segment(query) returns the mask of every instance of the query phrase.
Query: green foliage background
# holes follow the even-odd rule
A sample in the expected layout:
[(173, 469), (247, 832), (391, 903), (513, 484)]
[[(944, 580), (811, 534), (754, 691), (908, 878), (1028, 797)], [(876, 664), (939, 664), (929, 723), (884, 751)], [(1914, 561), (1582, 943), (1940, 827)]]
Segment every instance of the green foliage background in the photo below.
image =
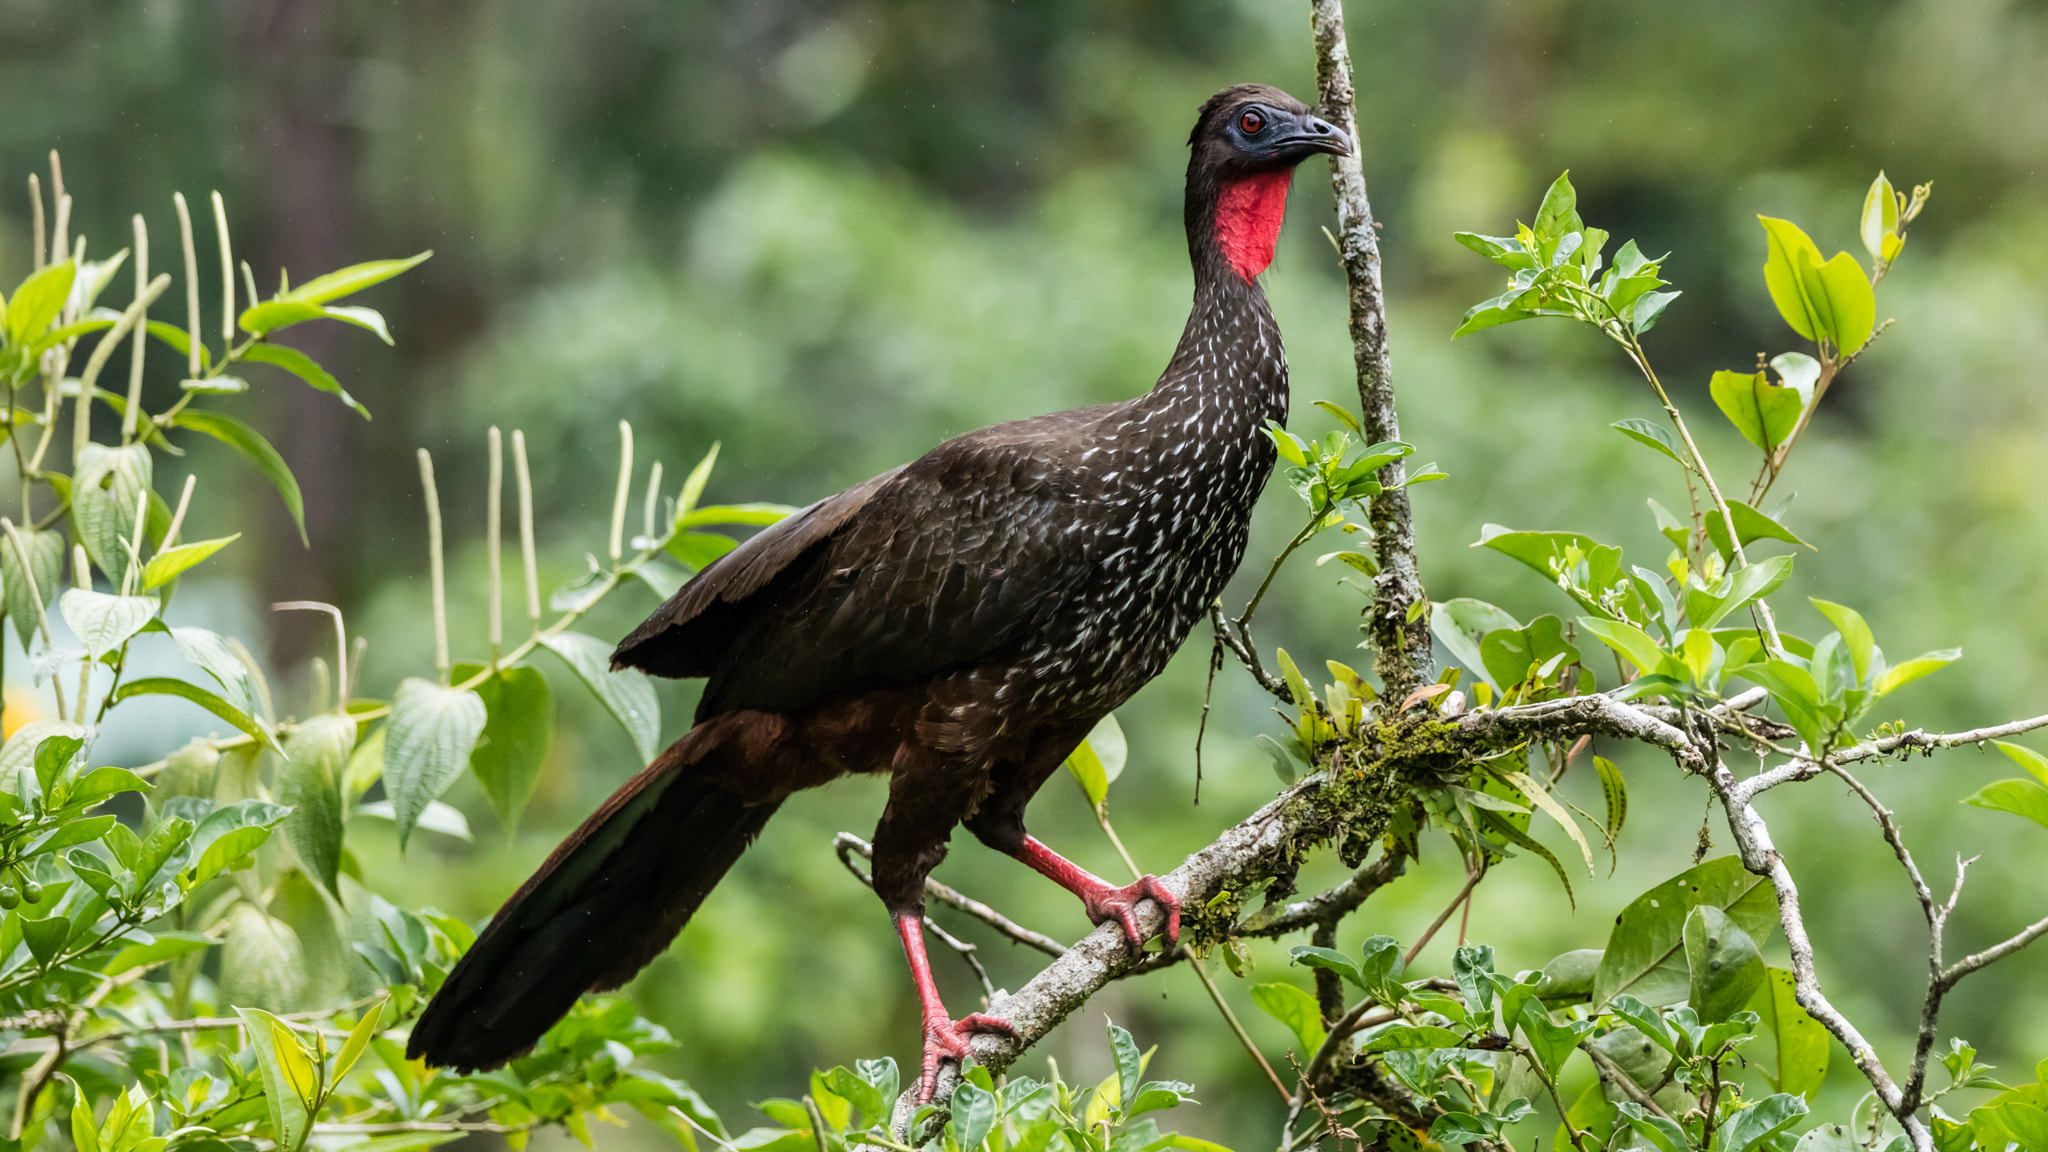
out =
[[(722, 440), (712, 499), (808, 501), (982, 423), (1141, 391), (1159, 370), (1186, 311), (1179, 186), (1191, 110), (1217, 86), (1248, 78), (1311, 89), (1305, 6), (1271, 0), (1084, 3), (609, 0), (401, 5), (240, 0), (0, 0), (0, 283), (27, 271), (21, 177), (58, 146), (90, 236), (124, 237), (130, 205), (171, 236), (170, 191), (222, 188), (266, 292), (281, 263), (304, 275), (371, 254), (437, 250), (436, 260), (373, 295), (400, 337), (397, 350), (338, 336), (306, 346), (379, 416), (371, 425), (281, 377), (259, 380), (254, 417), (297, 468), (309, 500), (310, 554), (253, 479), (236, 520), (270, 530), (213, 563), (237, 576), (188, 591), (189, 609), (250, 620), (272, 599), (334, 599), (372, 641), (369, 692), (428, 662), (424, 536), (410, 454), (434, 448), (457, 541), (450, 563), (459, 651), (481, 648), (483, 428), (526, 429), (542, 503), (543, 566), (562, 584), (602, 549), (619, 417), (634, 421), (641, 455), (680, 469)], [(1855, 604), (1897, 654), (1960, 644), (1965, 660), (1893, 701), (1920, 723), (1958, 726), (2042, 711), (2048, 642), (2043, 363), (2048, 363), (2048, 85), (2048, 12), (2022, 3), (1387, 2), (1350, 5), (1368, 179), (1382, 220), (1404, 436), (1451, 475), (1415, 494), (1431, 597), (1478, 596), (1526, 617), (1567, 605), (1500, 555), (1466, 548), (1484, 523), (1580, 530), (1649, 551), (1648, 513), (1609, 494), (1651, 485), (1682, 502), (1670, 468), (1603, 426), (1653, 407), (1594, 338), (1559, 325), (1525, 325), (1453, 346), (1447, 336), (1492, 274), (1449, 239), (1455, 229), (1499, 232), (1568, 166), (1587, 216), (1659, 253), (1682, 296), (1647, 342), (1682, 402), (1707, 426), (1707, 375), (1790, 345), (1760, 286), (1760, 212), (1804, 221), (1825, 250), (1853, 248), (1857, 206), (1873, 169), (1937, 189), (1882, 302), (1902, 322), (1838, 383), (1779, 491), (1797, 491), (1789, 522), (1812, 543), (1789, 588)], [(884, 1053), (914, 1059), (915, 1006), (879, 907), (831, 859), (830, 834), (871, 825), (881, 791), (861, 780), (793, 801), (634, 995), (683, 1042), (664, 1063), (730, 1115), (798, 1085), (810, 1068)], [(1925, 968), (1918, 915), (1877, 837), (1820, 789), (1773, 794), (1769, 815), (1801, 871), (1825, 980), (1892, 1053), (1906, 1041)], [(1252, 735), (1279, 725), (1239, 675), (1219, 679), (1198, 808), (1191, 760), (1203, 669), (1201, 642), (1122, 713), (1133, 761), (1109, 801), (1139, 862), (1162, 871), (1274, 789)], [(507, 845), (473, 782), (450, 794), (479, 830), (475, 845), (421, 833), (407, 856), (357, 829), (378, 885), (472, 920), (485, 914), (564, 831), (639, 764), (629, 744), (579, 689), (557, 682), (565, 737), (518, 836)], [(1575, 918), (1542, 864), (1522, 860), (1484, 887), (1473, 915), (1509, 972), (1599, 941), (1612, 914), (1649, 881), (1687, 866), (1705, 797), (1657, 759), (1630, 754), (1629, 874), (1584, 885)], [(2007, 770), (1996, 755), (1958, 752), (1873, 773), (1938, 878), (1949, 850), (1985, 854), (1950, 938), (1967, 950), (2037, 917), (2047, 889), (2037, 828), (1956, 802)], [(1185, 973), (1114, 988), (1096, 1004), (1162, 1052), (1155, 1074), (1196, 1083), (1206, 1106), (1175, 1116), (1182, 1130), (1248, 1143), (1270, 1130), (1271, 1096)], [(1351, 391), (1324, 174), (1304, 167), (1269, 289), (1290, 344), (1300, 429), (1326, 426), (1307, 401)], [(1963, 986), (1946, 1020), (1997, 1063), (2048, 1030), (2039, 957), (2024, 956)], [(1305, 659), (1348, 658), (1358, 622), (1332, 571), (1302, 565), (1284, 576), (1260, 635)], [(1066, 895), (965, 841), (939, 875), (1059, 937), (1085, 926)], [(1107, 875), (1117, 867), (1076, 792), (1056, 780), (1034, 809), (1034, 831)], [(1412, 938), (1460, 881), (1442, 851), (1373, 914), (1374, 930)], [(1045, 1049), (1088, 1077), (1109, 1071), (1092, 1016)], [(270, 656), (288, 674), (312, 651), (312, 624), (283, 620)], [(963, 924), (1010, 987), (1037, 963)], [(1269, 1054), (1290, 1038), (1225, 982)], [(1819, 1113), (1844, 1112), (1859, 1090), (1840, 1059)], [(681, 731), (693, 690), (664, 688), (665, 736)], [(589, 623), (598, 636), (623, 632), (652, 595)], [(966, 971), (938, 958), (955, 1009), (974, 999)], [(1278, 948), (1259, 949), (1260, 979), (1299, 979)], [(1292, 510), (1263, 520), (1255, 555), (1285, 541)]]

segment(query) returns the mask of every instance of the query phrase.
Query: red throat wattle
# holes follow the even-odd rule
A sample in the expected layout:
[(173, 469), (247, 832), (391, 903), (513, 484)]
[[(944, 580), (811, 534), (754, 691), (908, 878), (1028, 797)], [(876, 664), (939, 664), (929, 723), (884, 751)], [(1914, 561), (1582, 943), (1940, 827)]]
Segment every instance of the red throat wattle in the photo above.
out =
[(1253, 279), (1271, 264), (1277, 239), (1284, 217), (1292, 170), (1284, 169), (1246, 177), (1224, 187), (1218, 201), (1215, 223), (1215, 237), (1221, 253), (1232, 268), (1247, 281)]

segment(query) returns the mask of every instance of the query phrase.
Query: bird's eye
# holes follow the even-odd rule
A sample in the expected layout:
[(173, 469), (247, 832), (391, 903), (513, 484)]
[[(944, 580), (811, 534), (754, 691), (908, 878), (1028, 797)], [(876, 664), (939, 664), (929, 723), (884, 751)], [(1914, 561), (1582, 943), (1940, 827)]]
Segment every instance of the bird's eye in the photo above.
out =
[(1265, 120), (1262, 114), (1256, 111), (1246, 111), (1240, 119), (1240, 126), (1243, 132), (1249, 135), (1256, 134), (1262, 130), (1265, 125)]

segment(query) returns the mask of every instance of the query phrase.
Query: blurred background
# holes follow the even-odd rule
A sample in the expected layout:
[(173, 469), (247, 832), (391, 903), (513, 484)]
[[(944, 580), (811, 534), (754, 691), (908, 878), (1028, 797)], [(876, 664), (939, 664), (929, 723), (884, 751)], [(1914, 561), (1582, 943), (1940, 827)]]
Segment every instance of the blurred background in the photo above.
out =
[[(264, 367), (243, 413), (275, 441), (305, 486), (310, 547), (301, 547), (271, 490), (238, 463), (205, 455), (195, 528), (260, 527), (181, 594), (181, 612), (257, 637), (289, 683), (330, 634), (309, 613), (271, 618), (273, 599), (331, 600), (371, 642), (366, 695), (431, 665), (415, 447), (434, 451), (450, 519), (457, 652), (481, 652), (485, 428), (525, 429), (534, 463), (546, 579), (565, 584), (603, 547), (621, 417), (673, 478), (722, 442), (710, 499), (808, 502), (986, 422), (1131, 395), (1149, 386), (1178, 336), (1190, 290), (1180, 218), (1186, 131), (1202, 98), (1250, 78), (1313, 94), (1306, 4), (1269, 0), (581, 0), (0, 0), (0, 281), (28, 269), (26, 178), (57, 147), (93, 254), (126, 245), (130, 212), (148, 216), (159, 269), (173, 264), (171, 193), (219, 190), (260, 284), (431, 247), (434, 260), (365, 297), (391, 317), (395, 349), (353, 328), (306, 326), (292, 335), (374, 412), (374, 423)], [(1799, 346), (1762, 292), (1760, 212), (1799, 220), (1827, 251), (1852, 249), (1862, 192), (1878, 170), (1936, 191), (1878, 301), (1899, 323), (1838, 383), (1779, 489), (1802, 535), (1787, 627), (1816, 634), (1808, 593), (1858, 606), (1894, 658), (1960, 644), (1964, 662), (1890, 701), (1908, 724), (1962, 727), (2045, 710), (2048, 392), (2048, 9), (2030, 0), (1718, 0), (1680, 5), (1596, 0), (1357, 0), (1348, 8), (1367, 176), (1383, 235), (1404, 435), (1451, 477), (1416, 491), (1424, 577), (1434, 599), (1475, 595), (1527, 617), (1571, 605), (1511, 559), (1468, 547), (1485, 523), (1590, 531), (1654, 568), (1666, 555), (1641, 494), (1683, 507), (1679, 475), (1604, 425), (1657, 410), (1611, 349), (1564, 327), (1530, 323), (1450, 343), (1459, 312), (1496, 291), (1494, 269), (1451, 242), (1454, 229), (1505, 233), (1569, 167), (1587, 220), (1660, 253), (1681, 296), (1647, 343), (1726, 476), (1748, 475), (1751, 457), (1705, 399), (1708, 374)], [(795, 800), (632, 995), (681, 1042), (661, 1063), (746, 1127), (749, 1101), (801, 1093), (808, 1069), (884, 1054), (915, 1063), (916, 1005), (881, 907), (832, 859), (831, 834), (871, 828), (882, 790), (861, 779)], [(1901, 1064), (1926, 970), (1918, 908), (1862, 809), (1834, 785), (1774, 791), (1764, 806), (1804, 888), (1830, 994)], [(1219, 677), (1198, 807), (1192, 757), (1208, 644), (1204, 632), (1122, 715), (1132, 754), (1110, 808), (1140, 864), (1163, 873), (1277, 788), (1255, 735), (1279, 726), (1242, 673)], [(629, 743), (560, 667), (553, 667), (563, 738), (522, 827), (508, 836), (471, 781), (449, 794), (477, 830), (473, 844), (423, 832), (402, 860), (386, 830), (351, 835), (378, 891), (479, 919), (637, 762)], [(1471, 924), (1511, 972), (1602, 941), (1615, 912), (1644, 887), (1687, 866), (1705, 817), (1705, 793), (1655, 756), (1620, 754), (1634, 797), (1619, 874), (1579, 880), (1576, 912), (1543, 863), (1514, 860), (1483, 886)], [(1957, 802), (2012, 767), (1993, 752), (1963, 751), (1865, 772), (1897, 812), (1938, 889), (1955, 853), (1982, 854), (1951, 935), (1955, 956), (2010, 933), (2048, 907), (2048, 831)], [(1172, 1117), (1184, 1131), (1254, 1147), (1274, 1130), (1276, 1102), (1186, 970), (1117, 985), (1040, 1048), (1074, 1078), (1106, 1074), (1103, 1011), (1161, 1050), (1150, 1072), (1196, 1083), (1204, 1104)], [(1297, 429), (1326, 431), (1316, 397), (1355, 404), (1325, 167), (1304, 165), (1269, 288), (1294, 368)], [(2048, 954), (2024, 954), (1958, 991), (1946, 1019), (2020, 1083), (2048, 1031)], [(1302, 660), (1360, 662), (1357, 595), (1305, 561), (1286, 573), (1258, 631)], [(939, 876), (1064, 939), (1087, 927), (1072, 899), (964, 837)], [(1437, 836), (1419, 868), (1352, 922), (1340, 946), (1379, 930), (1412, 940), (1459, 884), (1458, 863)], [(1036, 833), (1106, 876), (1121, 868), (1063, 777), (1033, 807)], [(168, 713), (108, 737), (152, 759), (203, 718)], [(1003, 985), (1020, 986), (1039, 962), (955, 917)], [(1261, 515), (1254, 563), (1296, 528), (1296, 499), (1276, 487)], [(1277, 1065), (1290, 1040), (1226, 974), (1224, 988)], [(587, 630), (612, 638), (655, 604), (628, 589)], [(1840, 1119), (1863, 1090), (1840, 1050), (1821, 1112)], [(978, 997), (965, 965), (936, 955), (955, 1012)], [(682, 732), (695, 688), (663, 685), (665, 735)], [(1264, 945), (1250, 981), (1307, 979)], [(166, 361), (149, 384), (169, 396), (179, 373)], [(1597, 810), (1586, 772), (1566, 790)], [(1447, 965), (1450, 930), (1420, 962)]]

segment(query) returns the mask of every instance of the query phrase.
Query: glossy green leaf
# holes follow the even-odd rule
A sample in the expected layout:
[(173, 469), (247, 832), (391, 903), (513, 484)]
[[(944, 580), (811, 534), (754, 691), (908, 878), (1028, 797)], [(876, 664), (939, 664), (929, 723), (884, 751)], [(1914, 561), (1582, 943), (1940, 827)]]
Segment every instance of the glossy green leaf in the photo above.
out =
[(672, 537), (665, 547), (668, 553), (694, 571), (701, 571), (737, 546), (737, 541), (731, 537), (715, 533), (681, 532)]
[(27, 344), (40, 335), (57, 319), (71, 293), (77, 270), (75, 262), (68, 260), (43, 267), (22, 282), (7, 303), (4, 322), (7, 343), (14, 345)]
[(1568, 234), (1582, 230), (1585, 226), (1576, 210), (1576, 195), (1567, 170), (1559, 176), (1547, 190), (1538, 210), (1533, 226), (1534, 235), (1546, 253)]
[(1107, 789), (1121, 773), (1127, 758), (1127, 744), (1123, 733), (1113, 714), (1105, 716), (1067, 758), (1066, 766), (1087, 797), (1091, 806), (1100, 809), (1106, 800)]
[(1759, 1033), (1772, 1039), (1772, 1050), (1768, 1058), (1749, 1057), (1751, 1064), (1759, 1066), (1775, 1091), (1801, 1095), (1810, 1101), (1816, 1097), (1825, 1078), (1830, 1051), (1830, 1037), (1825, 1028), (1797, 1003), (1793, 972), (1771, 966), (1747, 1007), (1760, 1017)]
[(651, 760), (655, 754), (660, 724), (659, 707), (652, 685), (644, 674), (630, 669), (615, 671), (608, 669), (612, 646), (587, 635), (574, 632), (564, 632), (551, 636), (543, 636), (541, 644), (562, 659), (591, 690), (631, 737), (643, 760)]
[(1613, 423), (1611, 427), (1632, 439), (1682, 464), (1686, 463), (1682, 448), (1674, 437), (1663, 425), (1640, 418), (1631, 418)]
[(308, 874), (333, 891), (335, 887), (344, 835), (340, 775), (356, 739), (356, 721), (346, 715), (323, 714), (299, 723), (284, 743), (285, 760), (278, 770), (277, 797), (292, 809), (282, 824), (283, 833)]
[(221, 697), (201, 687), (179, 679), (166, 677), (149, 677), (123, 683), (112, 696), (112, 703), (117, 704), (133, 697), (145, 695), (168, 695), (182, 698), (200, 706), (262, 744), (275, 748), (276, 744), (273, 736), (249, 714)]
[[(271, 1124), (279, 1148), (289, 1150), (301, 1149), (309, 1135), (313, 1118), (305, 1100), (293, 1085), (304, 1073), (295, 1067), (306, 1058), (287, 1026), (270, 1013), (257, 1008), (237, 1006), (235, 1010), (244, 1022), (250, 1048), (255, 1052)], [(287, 1071), (287, 1061), (292, 1061), (295, 1070)]]
[(1806, 1115), (1809, 1110), (1805, 1100), (1795, 1095), (1781, 1093), (1767, 1097), (1735, 1113), (1719, 1126), (1713, 1146), (1723, 1152), (1750, 1152)]
[(241, 532), (227, 537), (176, 545), (153, 556), (144, 567), (142, 582), (144, 590), (153, 590), (169, 582), (210, 557), (228, 544), (240, 538)]
[(151, 942), (144, 944), (132, 944), (118, 951), (102, 971), (103, 976), (110, 978), (138, 969), (147, 969), (213, 946), (215, 941), (207, 936), (190, 932), (165, 930), (154, 932)]
[(1765, 940), (1778, 919), (1775, 895), (1767, 880), (1748, 872), (1735, 855), (1714, 858), (1675, 876), (1639, 896), (1624, 909), (1611, 932), (1595, 983), (1593, 1004), (1605, 1005), (1624, 992), (1652, 1006), (1683, 1001), (1690, 992), (1689, 969), (1683, 947), (1684, 921), (1694, 907), (1708, 906), (1720, 909), (1755, 941)]
[(242, 359), (273, 365), (288, 371), (313, 388), (335, 395), (347, 406), (367, 420), (371, 417), (369, 411), (345, 391), (334, 377), (303, 351), (283, 345), (258, 343), (252, 345), (243, 352)]
[(1862, 267), (1848, 252), (1840, 252), (1820, 268), (1820, 276), (1830, 303), (1835, 345), (1845, 354), (1855, 353), (1867, 343), (1875, 329), (1876, 311), (1874, 291)]
[(1869, 683), (1872, 655), (1875, 648), (1874, 637), (1864, 618), (1854, 610), (1846, 606), (1814, 598), (1809, 598), (1811, 604), (1834, 625), (1842, 638), (1842, 644), (1849, 654), (1858, 686)]
[(1765, 979), (1764, 965), (1754, 940), (1720, 909), (1707, 904), (1693, 908), (1685, 920), (1682, 935), (1689, 972), (1688, 1001), (1702, 1023), (1720, 1023), (1745, 1008)]
[(289, 814), (285, 806), (258, 799), (245, 799), (216, 809), (199, 822), (190, 841), (190, 849), (196, 860), (187, 869), (186, 886), (196, 887), (245, 858), (269, 839), (272, 829)]
[(1961, 648), (1932, 651), (1902, 662), (1890, 668), (1879, 678), (1874, 690), (1874, 697), (1883, 697), (1898, 688), (1939, 670), (1961, 658)]
[(1772, 300), (1787, 323), (1802, 337), (1817, 341), (1830, 334), (1830, 325), (1811, 297), (1820, 291), (1818, 274), (1822, 260), (1818, 249), (1804, 231), (1790, 221), (1759, 215), (1759, 220), (1767, 234), (1766, 286)]
[(945, 1132), (960, 1149), (978, 1149), (986, 1141), (996, 1122), (999, 1110), (997, 1097), (991, 1092), (970, 1081), (963, 1080), (956, 1088), (950, 1103), (951, 1114)]
[[(1486, 635), (1497, 630), (1519, 630), (1520, 622), (1499, 607), (1475, 599), (1458, 598), (1432, 605), (1431, 630), (1470, 675), (1487, 676), (1481, 645)], [(1495, 688), (1507, 687), (1496, 682)]]
[(1859, 236), (1869, 254), (1874, 258), (1885, 258), (1885, 238), (1897, 233), (1899, 208), (1897, 195), (1885, 174), (1881, 171), (1868, 190), (1859, 219)]
[(1635, 301), (1626, 318), (1637, 335), (1647, 333), (1656, 323), (1671, 301), (1683, 294), (1678, 291), (1651, 291), (1645, 293)]
[(210, 630), (193, 626), (176, 626), (169, 629), (173, 642), (185, 659), (206, 673), (221, 686), (223, 698), (243, 712), (251, 713), (255, 697), (253, 672), (227, 640)]
[(2043, 784), (2048, 786), (2048, 757), (2023, 746), (2003, 741), (1992, 741), (2008, 757), (2024, 768)]
[(188, 408), (174, 418), (172, 425), (201, 432), (227, 444), (243, 455), (277, 490), (298, 529), (303, 545), (306, 541), (303, 500), (298, 484), (281, 456), (263, 437), (247, 424), (218, 412)]
[(434, 254), (431, 249), (407, 258), (378, 260), (361, 263), (319, 276), (282, 294), (282, 299), (315, 304), (323, 304), (363, 290), (401, 274), (425, 261)]
[(462, 774), (485, 727), (487, 712), (484, 700), (475, 691), (461, 690), (418, 678), (408, 678), (399, 685), (386, 731), (383, 782), (393, 805), (401, 852), (421, 814)]
[(1300, 1046), (1297, 1053), (1304, 1061), (1319, 1049), (1327, 1034), (1322, 1022), (1316, 998), (1296, 985), (1283, 982), (1252, 985), (1248, 991), (1255, 1005), (1291, 1030)]
[(1655, 671), (1665, 656), (1657, 642), (1639, 628), (1623, 621), (1607, 620), (1589, 616), (1579, 618), (1579, 625), (1643, 672)]
[(699, 507), (679, 516), (674, 525), (679, 529), (716, 525), (767, 526), (778, 522), (801, 509), (789, 505), (762, 502), (733, 505), (715, 505)]
[[(1737, 537), (1745, 547), (1758, 539), (1775, 539), (1812, 548), (1811, 544), (1796, 535), (1780, 523), (1741, 501), (1728, 500), (1728, 508), (1734, 519)], [(1728, 538), (1726, 524), (1718, 512), (1709, 511), (1705, 518), (1705, 525), (1711, 540), (1724, 559), (1731, 559), (1733, 554)]]
[(2048, 827), (2048, 788), (2033, 780), (2014, 778), (1992, 782), (1964, 800), (1966, 804), (1986, 809), (2014, 814)]
[(1786, 442), (1798, 422), (1803, 409), (1801, 396), (1793, 389), (1769, 382), (1764, 372), (1744, 373), (1717, 370), (1711, 379), (1710, 394), (1719, 408), (1740, 433), (1759, 449), (1769, 453)]
[(1594, 873), (1591, 849), (1571, 815), (1550, 793), (1544, 786), (1526, 773), (1517, 771), (1503, 773), (1504, 778), (1541, 810), (1564, 829), (1581, 851), (1590, 876)]

